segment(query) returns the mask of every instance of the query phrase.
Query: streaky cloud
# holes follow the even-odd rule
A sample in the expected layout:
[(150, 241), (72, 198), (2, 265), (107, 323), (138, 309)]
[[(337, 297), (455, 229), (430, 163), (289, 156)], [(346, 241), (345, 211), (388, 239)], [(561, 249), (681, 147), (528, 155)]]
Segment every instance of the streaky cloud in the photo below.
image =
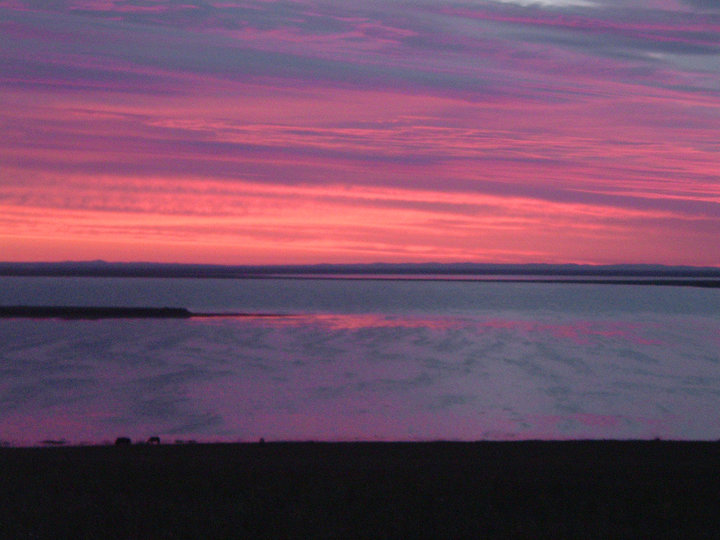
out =
[(720, 119), (720, 15), (709, 2), (656, 0), (643, 5), (623, 0), (583, 2), (406, 1), (357, 3), (347, 1), (60, 1), (6, 0), (0, 2), (0, 122), (2, 126), (0, 202), (9, 258), (17, 259), (47, 248), (66, 231), (70, 241), (53, 243), (98, 258), (106, 248), (132, 253), (133, 238), (144, 238), (168, 258), (190, 248), (195, 257), (208, 257), (214, 242), (234, 258), (264, 257), (281, 249), (295, 257), (363, 260), (378, 253), (423, 260), (440, 251), (442, 259), (541, 258), (606, 262), (619, 259), (720, 264), (717, 242), (720, 196), (717, 179), (717, 126)]

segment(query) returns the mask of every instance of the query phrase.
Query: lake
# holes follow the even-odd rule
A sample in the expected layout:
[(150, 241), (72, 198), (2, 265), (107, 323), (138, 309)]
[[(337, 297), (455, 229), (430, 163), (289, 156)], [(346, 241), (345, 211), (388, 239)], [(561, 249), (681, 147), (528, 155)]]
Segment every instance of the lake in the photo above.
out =
[(342, 440), (484, 440), (617, 438), (720, 439), (717, 405), (720, 397), (720, 290), (670, 286), (387, 279), (201, 279), (1, 277), (0, 305), (40, 305), (185, 307), (199, 314), (240, 313), (244, 316), (200, 316), (187, 319), (0, 319), (0, 441), (16, 445), (36, 445), (49, 439), (98, 444), (124, 435), (140, 441), (156, 435), (165, 441)]

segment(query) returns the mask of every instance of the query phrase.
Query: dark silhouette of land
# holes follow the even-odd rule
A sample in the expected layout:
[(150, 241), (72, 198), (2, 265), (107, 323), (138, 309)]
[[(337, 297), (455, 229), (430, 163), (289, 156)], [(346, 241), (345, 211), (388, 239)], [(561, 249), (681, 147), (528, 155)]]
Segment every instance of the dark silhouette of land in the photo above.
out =
[(574, 441), (566, 442), (392, 443), (294, 443), (163, 445), (135, 445), (90, 447), (0, 448), (0, 536), (6, 538), (499, 538), (716, 538), (720, 536), (720, 443), (653, 441)]
[(48, 318), (81, 319), (126, 318), (188, 318), (194, 315), (185, 308), (176, 308), (164, 307), (160, 308), (144, 307), (123, 307), (69, 306), (0, 306), (0, 318)]
[(305, 265), (234, 265), (147, 263), (113, 263), (102, 261), (54, 262), (38, 263), (0, 262), (0, 276), (113, 277), (243, 279), (279, 278), (290, 279), (454, 279), (504, 281), (577, 283), (720, 287), (720, 267), (671, 266), (640, 264), (609, 265), (545, 264), (420, 263), (327, 264)]
[(0, 306), (0, 318), (56, 318), (73, 320), (78, 319), (139, 318), (175, 318), (184, 319), (194, 317), (278, 317), (286, 315), (279, 313), (226, 312), (212, 313), (194, 313), (185, 308), (171, 307), (156, 308), (152, 307), (108, 307), (86, 306), (24, 306)]

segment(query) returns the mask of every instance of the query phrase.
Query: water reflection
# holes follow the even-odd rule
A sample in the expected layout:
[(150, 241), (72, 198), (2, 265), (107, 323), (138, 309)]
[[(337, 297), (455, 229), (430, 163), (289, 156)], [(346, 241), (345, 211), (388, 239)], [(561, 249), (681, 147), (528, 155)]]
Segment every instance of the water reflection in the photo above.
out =
[(383, 328), (421, 328), (429, 330), (444, 331), (461, 329), (482, 332), (496, 330), (506, 330), (516, 332), (545, 334), (571, 340), (578, 344), (590, 344), (593, 337), (625, 339), (637, 344), (652, 345), (662, 345), (662, 339), (643, 337), (644, 329), (656, 330), (660, 325), (618, 321), (575, 320), (564, 323), (548, 323), (531, 320), (512, 319), (457, 317), (390, 316), (371, 313), (364, 314), (317, 314), (279, 315), (234, 315), (193, 318), (196, 323), (212, 325), (213, 324), (245, 324), (277, 328), (292, 327), (319, 327), (331, 330), (353, 330)]
[(348, 314), (318, 313), (283, 316), (206, 317), (187, 320), (0, 321), (0, 404), (5, 412), (0, 419), (0, 440), (33, 444), (43, 440), (102, 441), (125, 435), (142, 441), (155, 434), (166, 440), (182, 439), (209, 440), (355, 440), (645, 438), (716, 439), (720, 434), (716, 411), (720, 380), (717, 340), (720, 328), (716, 319), (703, 317), (671, 317), (598, 319), (511, 313), (495, 316), (354, 313)]

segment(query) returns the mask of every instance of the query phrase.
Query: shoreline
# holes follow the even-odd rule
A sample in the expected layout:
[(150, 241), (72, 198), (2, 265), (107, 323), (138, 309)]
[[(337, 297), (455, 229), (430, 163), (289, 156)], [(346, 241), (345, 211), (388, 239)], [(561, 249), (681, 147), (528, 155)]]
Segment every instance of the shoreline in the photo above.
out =
[(47, 318), (80, 319), (129, 318), (192, 318), (192, 313), (185, 308), (167, 307), (156, 308), (152, 307), (120, 307), (98, 306), (34, 306), (17, 305), (13, 306), (0, 306), (0, 318)]
[[(609, 447), (619, 448), (624, 447), (704, 447), (717, 449), (719, 461), (720, 459), (720, 439), (680, 439), (648, 438), (604, 439), (598, 438), (538, 439), (485, 439), (471, 440), (449, 439), (385, 440), (365, 440), (361, 439), (341, 440), (307, 439), (272, 439), (238, 440), (188, 439), (174, 439), (161, 436), (151, 436), (147, 438), (136, 438), (121, 436), (114, 440), (106, 439), (95, 441), (89, 440), (47, 439), (34, 442), (15, 441), (8, 439), (0, 439), (0, 453), (6, 450), (78, 450), (122, 447), (129, 448), (157, 447), (174, 448), (189, 446), (213, 449), (236, 447), (271, 446), (288, 448), (309, 446), (320, 447), (350, 448), (355, 446), (368, 448), (397, 447), (437, 448), (442, 447), (512, 447), (568, 447), (593, 446), (598, 448)], [(720, 472), (720, 460), (717, 464)]]
[(110, 272), (106, 273), (84, 272), (73, 273), (35, 272), (22, 273), (18, 272), (4, 272), (0, 271), (0, 277), (71, 278), (93, 278), (116, 279), (124, 278), (163, 279), (254, 280), (341, 281), (382, 281), (488, 283), (553, 284), (602, 285), (720, 288), (720, 278), (715, 277), (695, 276), (682, 277), (676, 276), (656, 276), (612, 275), (604, 276), (582, 275), (542, 275), (538, 277), (517, 277), (513, 274), (506, 274), (501, 277), (479, 274), (436, 274), (432, 275), (412, 274), (375, 274), (369, 273), (347, 274), (293, 274), (289, 273), (235, 274), (171, 273), (167, 274), (150, 272), (146, 273), (136, 273)]
[(346, 443), (290, 442), (18, 448), (0, 448), (0, 501), (0, 532), (4, 537), (155, 538), (202, 537), (209, 538), (251, 537), (388, 538), (392, 537), (573, 538), (668, 537), (715, 537), (720, 531), (716, 513), (720, 498), (720, 443), (708, 441), (607, 441), (433, 442), (352, 442)]

